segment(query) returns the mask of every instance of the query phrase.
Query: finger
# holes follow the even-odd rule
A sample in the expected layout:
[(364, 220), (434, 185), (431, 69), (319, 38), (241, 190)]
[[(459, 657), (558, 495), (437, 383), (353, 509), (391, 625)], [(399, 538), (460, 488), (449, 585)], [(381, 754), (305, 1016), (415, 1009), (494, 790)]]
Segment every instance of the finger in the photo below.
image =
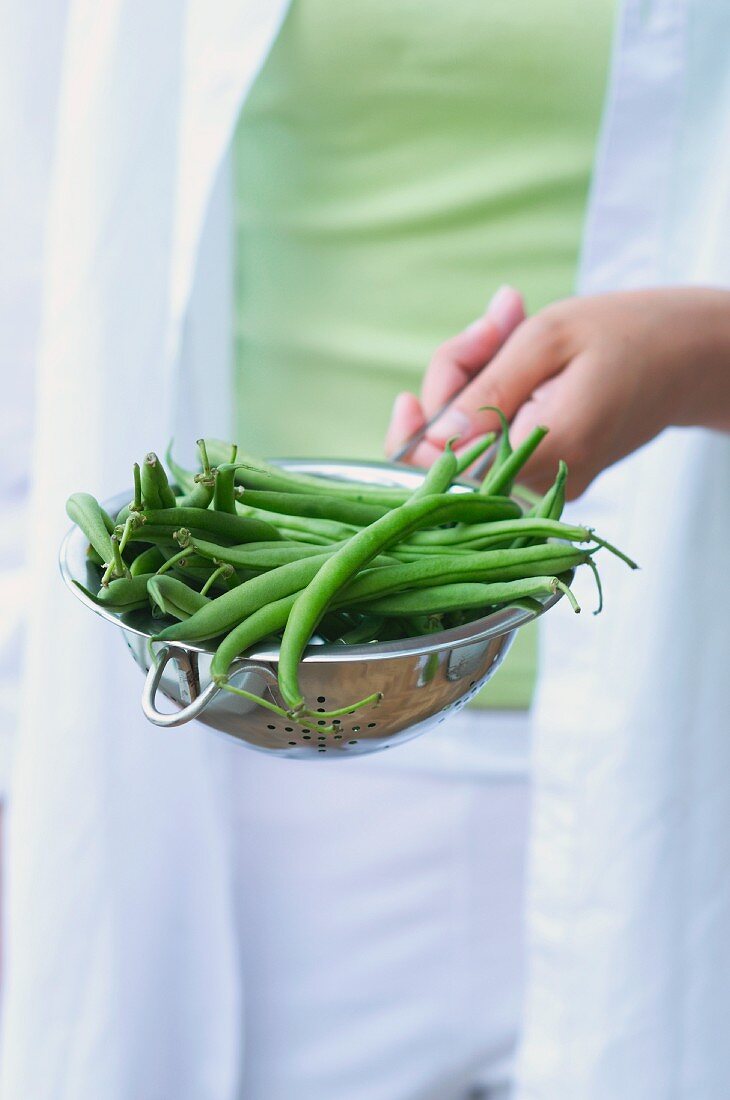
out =
[(442, 344), (435, 352), (425, 375), (422, 390), (422, 404), (427, 417), (431, 417), (472, 377), (491, 359), (514, 329), (524, 320), (525, 315), (523, 298), (514, 288), (505, 286), (499, 289), (491, 300), (484, 315), (470, 325), (461, 333)]
[[(406, 440), (421, 428), (425, 422), (425, 417), (419, 401), (414, 395), (406, 392), (399, 395), (395, 400), (391, 420), (386, 438), (385, 453), (389, 456), (397, 452)], [(424, 468), (429, 468), (442, 452), (442, 449), (423, 439), (405, 455), (401, 461), (406, 464)]]
[(402, 461), (407, 464), (423, 468), (429, 468), (442, 454), (443, 450), (424, 439), (406, 455)]
[(553, 433), (552, 423), (563, 399), (562, 390), (569, 381), (569, 367), (537, 386), (513, 417), (510, 427), (510, 438), (513, 446), (518, 446), (530, 433), (536, 427), (542, 423)]
[(589, 354), (582, 354), (573, 359), (566, 369), (537, 388), (515, 416), (510, 433), (516, 444), (538, 424), (548, 426), (549, 433), (520, 473), (519, 481), (538, 492), (545, 492), (553, 481), (559, 460), (564, 460), (568, 466), (567, 497), (572, 500), (581, 494), (596, 475), (601, 465), (598, 456), (606, 450), (596, 400), (601, 366)]
[(407, 392), (402, 392), (395, 399), (385, 441), (385, 452), (388, 457), (395, 453), (413, 434), (421, 429), (425, 423), (426, 419), (419, 400), (414, 394)]
[(500, 427), (494, 413), (479, 411), (484, 406), (498, 406), (511, 420), (537, 387), (561, 371), (568, 361), (570, 350), (566, 329), (549, 314), (539, 314), (517, 327), (489, 365), (482, 370), (427, 433), (430, 442), (442, 447), (447, 439), (458, 433), (464, 442), (478, 434)]

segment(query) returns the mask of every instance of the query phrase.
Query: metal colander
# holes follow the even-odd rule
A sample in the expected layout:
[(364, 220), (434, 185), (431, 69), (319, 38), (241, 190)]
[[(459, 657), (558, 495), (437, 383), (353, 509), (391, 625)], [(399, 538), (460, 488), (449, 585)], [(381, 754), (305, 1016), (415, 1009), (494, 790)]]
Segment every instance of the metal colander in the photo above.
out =
[[(305, 698), (323, 712), (337, 709), (377, 691), (383, 694), (380, 702), (334, 722), (335, 732), (322, 733), (325, 721), (310, 717), (305, 724), (280, 718), (263, 707), (220, 689), (210, 679), (209, 670), (214, 644), (158, 643), (152, 659), (148, 639), (160, 630), (160, 623), (147, 612), (114, 613), (91, 602), (74, 582), (94, 589), (99, 577), (87, 560), (85, 535), (75, 526), (64, 539), (60, 555), (61, 572), (72, 593), (94, 612), (119, 628), (133, 657), (146, 674), (141, 706), (148, 720), (158, 726), (178, 726), (195, 719), (257, 750), (294, 758), (339, 758), (384, 750), (420, 735), (464, 706), (497, 671), (519, 629), (561, 599), (560, 592), (526, 606), (509, 606), (458, 628), (418, 638), (364, 645), (310, 644), (302, 664), (300, 680)], [(388, 464), (305, 460), (281, 462), (284, 467), (298, 472), (359, 480), (372, 484), (416, 488), (423, 476), (416, 471)], [(233, 663), (230, 679), (234, 685), (281, 704), (277, 683), (278, 649), (260, 648)], [(112, 515), (131, 499), (127, 492), (104, 504)], [(175, 706), (167, 713), (158, 709), (157, 698), (161, 694)]]

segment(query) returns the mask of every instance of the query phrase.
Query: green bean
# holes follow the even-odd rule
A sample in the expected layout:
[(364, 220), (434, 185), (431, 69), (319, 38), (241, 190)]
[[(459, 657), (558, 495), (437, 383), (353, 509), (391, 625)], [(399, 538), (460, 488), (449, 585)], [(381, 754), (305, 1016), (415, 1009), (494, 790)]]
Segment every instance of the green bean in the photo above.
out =
[(228, 590), (228, 586), (226, 582), (234, 576), (234, 570), (232, 566), (228, 564), (222, 564), (212, 571), (210, 575), (205, 582), (201, 590), (201, 595), (206, 596), (209, 591), (216, 585), (221, 586)]
[(113, 534), (118, 538), (120, 544), (119, 548), (122, 556), (134, 530), (142, 526), (143, 521), (138, 513), (130, 512), (123, 524), (115, 526)]
[(161, 576), (177, 565), (184, 565), (190, 559), (195, 557), (194, 552), (187, 545), (171, 555), (163, 555), (165, 558), (163, 565), (157, 571), (157, 575)]
[(150, 598), (163, 613), (182, 621), (187, 619), (210, 602), (207, 596), (196, 591), (183, 582), (167, 575), (157, 575), (150, 578), (147, 583), (147, 592)]
[(190, 549), (202, 557), (221, 563), (226, 563), (243, 569), (266, 570), (306, 558), (321, 555), (322, 551), (318, 547), (275, 543), (262, 549), (260, 543), (252, 543), (242, 546), (225, 547), (192, 538), (189, 543)]
[(140, 464), (136, 462), (133, 465), (133, 474), (134, 494), (133, 499), (129, 506), (130, 511), (138, 513), (142, 511), (143, 507), (141, 472)]
[[(292, 719), (288, 711), (262, 697), (235, 686), (225, 681), (219, 685), (223, 690), (257, 704), (279, 716), (286, 719)], [(323, 732), (331, 732), (332, 727), (326, 727)]]
[(456, 477), (464, 475), (469, 469), (493, 444), (497, 437), (495, 432), (489, 432), (483, 438), (479, 440), (459, 456)]
[(444, 530), (419, 532), (413, 535), (406, 545), (434, 548), (451, 548), (457, 546), (464, 546), (483, 538), (513, 539), (522, 534), (545, 538), (552, 537), (566, 539), (570, 541), (590, 541), (594, 534), (591, 529), (579, 526), (565, 524), (555, 520), (521, 516), (519, 518), (485, 524), (464, 525)]
[(445, 555), (380, 569), (363, 571), (348, 585), (334, 602), (334, 606), (357, 606), (377, 596), (386, 596), (407, 590), (457, 582), (503, 582), (547, 575), (559, 575), (590, 560), (590, 553), (564, 543), (551, 543), (539, 546), (491, 551), (476, 551), (469, 555)]
[[(280, 513), (249, 507), (240, 502), (240, 497), (236, 507), (239, 515), (260, 519), (274, 526), (293, 540), (317, 542), (324, 544), (349, 538), (359, 527), (326, 519), (305, 518), (291, 515), (285, 516)], [(239, 488), (236, 492), (242, 494), (247, 490)]]
[(235, 545), (237, 541), (235, 535), (231, 537), (226, 537), (217, 532), (195, 527), (180, 527), (173, 523), (166, 524), (156, 523), (145, 523), (144, 526), (132, 532), (129, 541), (133, 543), (147, 543), (162, 546), (173, 544), (179, 532), (184, 531), (189, 537), (202, 539), (208, 541), (213, 537), (223, 546)]
[(141, 574), (150, 573), (156, 573), (159, 567), (165, 560), (157, 546), (150, 546), (133, 559), (130, 566), (130, 572), (133, 577)]
[[(319, 547), (275, 543), (269, 548), (260, 549), (264, 544), (253, 543), (242, 547), (222, 547), (191, 538), (185, 545), (202, 557), (218, 562), (230, 564), (237, 567), (260, 572), (277, 568), (282, 565), (328, 553)], [(390, 555), (379, 555), (373, 564), (382, 566), (396, 564), (398, 559)], [(333, 553), (337, 547), (330, 547), (329, 552)]]
[(512, 455), (512, 449), (509, 432), (509, 423), (503, 411), (498, 406), (484, 406), (478, 411), (491, 411), (497, 415), (501, 424), (501, 431), (496, 455), (489, 469), (482, 482), (480, 491), (485, 494), (490, 492), (489, 481)]
[(236, 543), (243, 543), (257, 541), (273, 541), (279, 539), (278, 531), (270, 525), (259, 520), (200, 508), (177, 508), (161, 509), (152, 509), (144, 512), (145, 519), (152, 527), (196, 529), (229, 539)]
[[(543, 498), (535, 506), (530, 517), (537, 520), (544, 519), (559, 520), (565, 504), (565, 489), (568, 470), (564, 461), (560, 460), (555, 481)], [(527, 539), (519, 538), (513, 545), (517, 546), (527, 544)]]
[[(295, 712), (305, 710), (305, 703), (299, 686), (298, 667), (301, 656), (321, 616), (339, 592), (381, 552), (439, 516), (448, 515), (446, 500), (454, 510), (458, 508), (462, 495), (445, 494), (414, 498), (356, 534), (327, 560), (323, 564), (294, 605), (283, 635), (278, 672), (281, 694), (286, 704)], [(465, 500), (497, 504), (497, 499), (463, 494)], [(406, 565), (391, 567), (392, 571), (411, 568)], [(428, 566), (429, 561), (414, 566)]]
[[(197, 616), (186, 624), (184, 629), (168, 628), (157, 636), (161, 640), (203, 641), (217, 636), (231, 629), (238, 622), (266, 603), (298, 591), (306, 586), (322, 564), (332, 556), (333, 551), (326, 551), (321, 554), (283, 564), (248, 580), (231, 591), (216, 599)], [(381, 568), (393, 568), (393, 566), (375, 562), (374, 572)]]
[(216, 471), (212, 471), (208, 476), (197, 475), (197, 482), (194, 488), (188, 493), (177, 498), (176, 506), (182, 508), (208, 508), (213, 500), (216, 481)]
[(520, 506), (506, 496), (487, 496), (470, 492), (466, 493), (443, 494), (420, 498), (432, 501), (434, 506), (431, 526), (454, 522), (483, 522), (519, 518), (521, 514)]
[(447, 553), (454, 556), (469, 554), (482, 547), (471, 544), (467, 546), (456, 545), (432, 546), (414, 545), (406, 541), (388, 552), (398, 562), (406, 562), (417, 561)]
[(490, 471), (481, 486), (480, 492), (491, 495), (510, 492), (516, 476), (544, 438), (548, 433), (548, 429), (542, 426), (537, 426), (529, 434), (499, 467)]
[(443, 627), (441, 616), (424, 614), (400, 617), (394, 616), (390, 618), (390, 623), (399, 618), (402, 623), (405, 630), (410, 636), (415, 638), (435, 632), (444, 628)]
[(361, 621), (349, 631), (341, 636), (339, 640), (340, 644), (353, 645), (366, 644), (377, 640), (380, 632), (385, 621), (383, 616), (366, 614)]
[[(162, 576), (173, 575), (178, 579), (194, 587), (201, 587), (205, 585), (211, 576), (218, 568), (218, 564), (198, 555), (190, 549), (179, 550), (171, 552), (170, 548), (160, 548), (163, 561), (156, 574)], [(225, 591), (247, 579), (248, 574), (236, 572), (231, 566), (232, 571), (225, 582), (219, 577), (214, 583)]]
[[(228, 683), (230, 665), (238, 655), (250, 649), (264, 638), (279, 631), (285, 623), (297, 596), (291, 595), (264, 606), (244, 620), (238, 627), (225, 637), (215, 652), (210, 669), (211, 679), (221, 687), (234, 693), (239, 694), (288, 718), (294, 719), (294, 715), (289, 711), (271, 704), (257, 696), (242, 692)], [(328, 712), (317, 711), (317, 721), (351, 713), (359, 706), (376, 700), (380, 693), (374, 693), (358, 704)], [(325, 733), (333, 732), (334, 726), (319, 727)]]
[(285, 492), (244, 489), (242, 500), (244, 505), (291, 517), (295, 516), (329, 520), (350, 525), (354, 527), (366, 525), (383, 516), (389, 509), (389, 505), (369, 504), (350, 501), (343, 498), (331, 497), (322, 494)]
[(235, 474), (238, 467), (235, 463), (226, 463), (218, 466), (215, 480), (213, 500), (213, 507), (216, 511), (236, 515)]
[(107, 566), (102, 576), (101, 581), (102, 587), (107, 587), (110, 581), (114, 576), (121, 577), (129, 577), (129, 570), (124, 561), (121, 553), (119, 537), (115, 533), (111, 538), (113, 556), (112, 560)]
[[(550, 596), (559, 590), (567, 595), (570, 591), (567, 585), (555, 576), (538, 576), (532, 578), (499, 583), (458, 583), (438, 585), (369, 601), (357, 608), (365, 613), (387, 617), (399, 617), (415, 615), (439, 615), (455, 611), (476, 610), (503, 604), (528, 597)], [(573, 610), (579, 610), (576, 603)]]
[(141, 468), (141, 481), (144, 510), (174, 508), (176, 503), (174, 495), (169, 485), (165, 471), (157, 456), (154, 452), (149, 452), (146, 456)]
[[(197, 586), (204, 587), (211, 575), (217, 571), (217, 567), (208, 562), (206, 566), (196, 564), (186, 559), (181, 563), (172, 567), (171, 573), (178, 579), (189, 584), (193, 583)], [(235, 571), (226, 578), (219, 575), (215, 582), (215, 586), (223, 592), (229, 591), (234, 587), (243, 583), (255, 574), (245, 571)]]
[(434, 494), (442, 494), (447, 492), (458, 473), (458, 461), (453, 451), (453, 440), (448, 440), (444, 450), (429, 469), (422, 483), (413, 493), (411, 499), (423, 497)]
[[(473, 554), (469, 563), (444, 556), (439, 562), (431, 561), (410, 566), (396, 566), (364, 572), (333, 600), (333, 607), (355, 606), (411, 588), (417, 588), (450, 581), (517, 580), (532, 576), (563, 573), (586, 560), (586, 554), (569, 546), (557, 544), (548, 548), (549, 554), (536, 552), (545, 548), (532, 547), (517, 551), (486, 552)], [(238, 614), (239, 624), (230, 629), (237, 616), (232, 616), (228, 627), (224, 627), (216, 632), (230, 631), (217, 648), (211, 667), (211, 676), (218, 682), (224, 680), (231, 662), (266, 636), (273, 634), (286, 627), (292, 609), (300, 593), (293, 590), (289, 595), (259, 607), (257, 611)], [(185, 630), (179, 630), (172, 639), (185, 640)], [(169, 637), (170, 630), (161, 632), (160, 638)], [(201, 637), (187, 638), (192, 641), (206, 640)], [(205, 637), (216, 636), (214, 628)]]
[(264, 638), (281, 630), (285, 625), (292, 607), (298, 595), (297, 591), (261, 607), (248, 615), (233, 629), (226, 635), (218, 646), (211, 662), (210, 671), (211, 679), (222, 686), (226, 681), (231, 664), (235, 658), (249, 650)]
[(324, 554), (284, 565), (251, 579), (214, 600), (184, 624), (177, 624), (162, 631), (156, 636), (156, 640), (204, 641), (218, 636), (230, 630), (239, 622), (268, 603), (297, 592), (306, 586), (330, 555)]
[[(393, 508), (405, 502), (410, 495), (408, 490), (372, 485), (363, 482), (303, 474), (281, 468), (240, 450), (237, 455), (240, 466), (236, 476), (238, 484), (254, 489), (270, 491), (321, 493), (328, 496), (338, 496), (357, 502), (382, 504)], [(214, 464), (226, 461), (223, 456), (225, 448), (231, 446), (216, 440), (206, 440)]]
[(115, 522), (116, 526), (124, 526), (130, 515), (140, 513), (143, 507), (142, 498), (140, 465), (136, 461), (133, 465), (134, 493), (133, 500), (122, 508), (117, 514), (115, 518)]
[[(470, 539), (468, 527), (464, 532), (463, 541), (454, 545), (473, 550), (525, 545), (534, 541), (543, 541), (550, 538), (560, 539), (572, 542), (583, 542), (596, 541), (595, 532), (588, 528), (566, 524), (555, 520), (524, 517), (518, 520), (499, 522), (488, 525), (489, 531), (476, 538)], [(518, 536), (530, 536), (523, 541)], [(449, 550), (456, 548), (449, 545)], [(428, 548), (434, 549), (431, 543)]]
[(78, 492), (71, 495), (66, 504), (66, 511), (69, 518), (80, 528), (92, 547), (102, 559), (104, 563), (108, 564), (113, 561), (114, 554), (109, 527), (110, 519), (96, 499), (91, 494)]
[(276, 525), (277, 529), (285, 540), (292, 542), (298, 541), (310, 546), (323, 550), (338, 542), (344, 541), (344, 538), (333, 539), (332, 537), (311, 532), (308, 534), (301, 530), (280, 523)]
[[(545, 502), (545, 515), (549, 518), (555, 520), (560, 520), (565, 504), (567, 479), (568, 473), (568, 467), (564, 461), (560, 459), (558, 471), (555, 482), (546, 495)], [(542, 513), (539, 505), (537, 515), (541, 517)]]
[[(427, 498), (434, 502), (433, 524), (457, 521), (470, 522), (516, 518), (522, 515), (519, 505), (506, 496), (486, 496), (471, 492), (454, 494), (448, 493), (435, 494)], [(332, 530), (333, 537), (341, 539), (351, 536), (361, 529), (348, 525), (345, 531), (336, 528)], [(327, 521), (319, 519), (317, 529), (318, 532)], [(287, 524), (291, 525), (297, 517), (287, 517)]]
[(408, 491), (392, 488), (371, 486), (361, 483), (321, 477), (316, 478), (273, 467), (266, 469), (247, 464), (238, 471), (236, 478), (238, 484), (248, 488), (264, 491), (272, 491), (320, 493), (327, 496), (336, 496), (355, 502), (380, 504), (390, 507), (396, 507), (403, 503), (408, 496)]
[(81, 591), (96, 604), (109, 610), (116, 610), (125, 612), (148, 606), (147, 589), (147, 583), (152, 574), (144, 574), (133, 577), (123, 577), (112, 580), (107, 587), (103, 588), (95, 595), (78, 582), (74, 582)]

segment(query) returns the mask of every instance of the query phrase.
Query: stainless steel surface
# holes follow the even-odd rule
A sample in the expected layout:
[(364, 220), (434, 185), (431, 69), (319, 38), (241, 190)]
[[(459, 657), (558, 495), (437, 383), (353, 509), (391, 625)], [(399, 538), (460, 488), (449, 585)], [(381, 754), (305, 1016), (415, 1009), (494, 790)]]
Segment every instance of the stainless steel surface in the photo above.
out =
[[(461, 627), (422, 638), (358, 646), (311, 644), (305, 654), (300, 681), (309, 704), (330, 711), (377, 691), (382, 693), (381, 702), (336, 722), (337, 733), (323, 734), (315, 717), (307, 725), (279, 717), (252, 702), (217, 688), (210, 682), (209, 667), (215, 644), (196, 645), (159, 643), (152, 658), (149, 639), (162, 625), (147, 612), (115, 613), (94, 604), (77, 586), (76, 581), (93, 590), (98, 583), (98, 571), (87, 561), (85, 536), (74, 526), (61, 545), (60, 572), (71, 590), (89, 609), (119, 628), (136, 663), (147, 673), (143, 694), (143, 712), (154, 725), (180, 725), (193, 718), (256, 749), (286, 757), (331, 759), (383, 750), (408, 740), (445, 721), (450, 714), (464, 706), (497, 670), (508, 650), (517, 629), (558, 602), (560, 593), (540, 602), (541, 612), (525, 607), (508, 607)], [(374, 484), (416, 487), (423, 474), (387, 464), (291, 460), (281, 464), (300, 472), (357, 479)], [(277, 687), (278, 648), (262, 647), (235, 662), (231, 679), (236, 686), (280, 704)], [(105, 503), (112, 514), (130, 499), (130, 492)], [(168, 712), (160, 711), (155, 700), (159, 693), (174, 705)]]

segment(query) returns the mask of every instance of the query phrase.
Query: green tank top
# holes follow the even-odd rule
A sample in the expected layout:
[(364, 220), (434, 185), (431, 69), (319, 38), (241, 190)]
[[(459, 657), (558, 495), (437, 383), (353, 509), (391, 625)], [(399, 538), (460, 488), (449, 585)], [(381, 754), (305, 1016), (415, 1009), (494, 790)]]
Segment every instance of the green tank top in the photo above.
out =
[[(607, 66), (613, 0), (579, 4), (569, 0), (370, 0), (295, 0), (242, 113), (234, 140), (236, 241), (235, 393), (238, 436), (245, 449), (269, 456), (380, 457), (394, 395), (405, 389), (416, 390), (434, 347), (481, 314), (497, 286), (509, 282), (524, 291), (530, 311), (571, 292)], [(531, 697), (535, 662), (535, 636), (524, 630), (502, 669), (486, 690), (485, 704), (524, 707)]]

